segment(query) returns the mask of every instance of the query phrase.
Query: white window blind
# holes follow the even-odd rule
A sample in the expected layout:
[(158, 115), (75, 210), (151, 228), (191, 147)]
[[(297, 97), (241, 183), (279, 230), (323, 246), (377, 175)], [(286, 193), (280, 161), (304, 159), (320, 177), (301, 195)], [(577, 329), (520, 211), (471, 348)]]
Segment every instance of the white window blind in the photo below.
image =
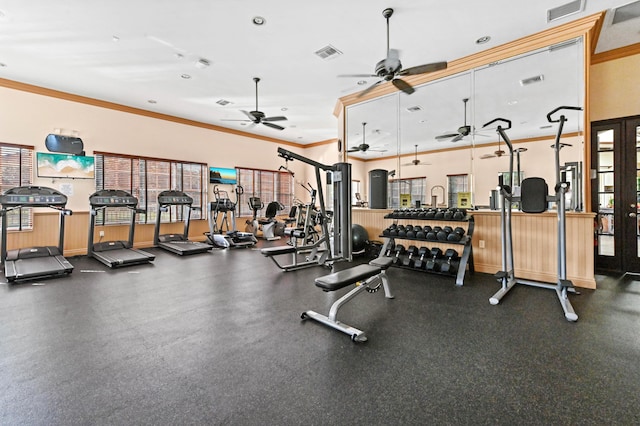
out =
[[(19, 186), (32, 185), (34, 147), (0, 143), (0, 191), (3, 193), (11, 188)], [(33, 225), (33, 213), (31, 208), (24, 208), (9, 211), (6, 216), (7, 226), (7, 230), (23, 230), (32, 229)]]

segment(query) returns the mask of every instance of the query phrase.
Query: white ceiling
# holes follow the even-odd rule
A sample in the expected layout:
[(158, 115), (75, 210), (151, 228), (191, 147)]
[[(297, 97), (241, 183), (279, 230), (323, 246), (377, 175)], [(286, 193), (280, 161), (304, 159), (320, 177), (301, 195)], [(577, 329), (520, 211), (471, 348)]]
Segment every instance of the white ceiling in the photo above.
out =
[[(396, 10), (390, 21), (390, 47), (399, 49), (403, 68), (439, 61), (451, 61), (600, 11), (630, 3), (624, 0), (587, 0), (584, 11), (547, 24), (547, 10), (565, 4), (568, 0), (540, 0), (527, 2), (460, 0), (453, 2), (430, 0), (326, 0), (314, 3), (297, 0), (277, 0), (269, 2), (254, 0), (114, 0), (99, 2), (80, 0), (0, 0), (0, 69), (0, 77), (26, 83), (302, 144), (307, 144), (336, 138), (338, 125), (333, 113), (338, 98), (363, 89), (356, 78), (337, 78), (339, 74), (374, 73), (375, 64), (386, 56), (386, 25), (381, 11), (389, 6)], [(605, 25), (597, 52), (639, 42), (638, 18), (618, 25), (614, 33)], [(285, 115), (289, 120), (277, 122), (286, 128), (280, 131), (262, 125), (252, 126), (240, 121), (246, 117), (240, 110), (255, 110), (254, 77), (260, 77), (259, 109), (269, 116)], [(330, 44), (344, 54), (324, 61), (314, 53)], [(463, 110), (461, 99), (450, 123), (461, 123)], [(262, 16), (267, 22), (261, 27), (251, 23), (254, 16)], [(475, 40), (486, 35), (491, 37), (489, 44), (477, 45)], [(196, 66), (202, 58), (211, 64), (205, 67)], [(230, 101), (226, 106), (217, 105), (218, 100)]]

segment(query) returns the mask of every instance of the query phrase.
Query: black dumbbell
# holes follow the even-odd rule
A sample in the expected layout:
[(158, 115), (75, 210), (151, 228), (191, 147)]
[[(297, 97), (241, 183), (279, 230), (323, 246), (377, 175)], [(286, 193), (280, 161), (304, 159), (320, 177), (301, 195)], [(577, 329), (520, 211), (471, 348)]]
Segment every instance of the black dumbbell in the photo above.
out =
[(384, 255), (386, 256), (384, 257), (391, 257), (394, 253), (395, 246), (392, 241), (388, 244), (388, 245)]
[(397, 244), (394, 250), (395, 256), (393, 259), (393, 263), (397, 265), (402, 264), (401, 262), (402, 260), (400, 256), (404, 254), (406, 250), (404, 246), (401, 244)]
[(449, 209), (444, 212), (444, 217), (443, 215), (444, 220), (452, 220), (452, 219), (454, 215), (454, 210), (450, 209)]
[(444, 256), (445, 261), (441, 263), (440, 267), (440, 271), (444, 273), (448, 273), (453, 274), (457, 272), (457, 268), (459, 263), (458, 260), (458, 254), (456, 250), (450, 248), (445, 251)]
[(432, 209), (429, 209), (425, 215), (425, 219), (434, 219), (436, 211)]
[(440, 269), (439, 260), (442, 256), (442, 252), (441, 248), (433, 247), (430, 252), (431, 257), (427, 260), (426, 265), (426, 269), (430, 271), (439, 271)]
[(464, 219), (466, 215), (466, 210), (462, 209), (459, 209), (454, 213), (453, 218), (455, 220), (464, 220)]
[(443, 228), (438, 232), (437, 231), (436, 237), (438, 241), (447, 241), (448, 236), (453, 230), (451, 226), (446, 226)]
[(406, 236), (406, 229), (404, 225), (398, 225), (397, 230), (397, 236), (401, 238), (407, 237)]
[(460, 242), (465, 233), (465, 229), (461, 227), (456, 227), (447, 237), (448, 242), (449, 241), (456, 242)]
[(413, 267), (417, 269), (424, 269), (425, 265), (425, 257), (430, 254), (430, 249), (426, 247), (420, 247), (417, 254), (418, 257), (419, 258), (415, 260)]
[(427, 241), (428, 240), (434, 241), (437, 240), (437, 234), (443, 229), (439, 226), (435, 226), (427, 233), (426, 234)]
[(438, 210), (434, 215), (434, 217), (433, 218), (437, 220), (443, 220), (444, 218), (444, 210)]
[(412, 245), (408, 247), (406, 253), (409, 255), (403, 259), (402, 264), (403, 266), (408, 267), (413, 267), (414, 261), (413, 257), (417, 255), (418, 249), (415, 245)]

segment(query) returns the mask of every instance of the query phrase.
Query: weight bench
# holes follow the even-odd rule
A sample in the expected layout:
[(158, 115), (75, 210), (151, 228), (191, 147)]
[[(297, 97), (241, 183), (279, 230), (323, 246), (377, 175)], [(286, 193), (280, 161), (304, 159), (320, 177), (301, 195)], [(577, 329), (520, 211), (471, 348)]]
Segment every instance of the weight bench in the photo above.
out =
[[(278, 267), (286, 272), (313, 266), (319, 266), (324, 265), (328, 257), (328, 251), (322, 250), (315, 246), (303, 247), (298, 247), (286, 245), (284, 246), (276, 246), (261, 249), (261, 254), (271, 259)], [(276, 257), (283, 255), (292, 255), (292, 263), (287, 265), (280, 263)], [(306, 256), (306, 260), (302, 262), (298, 260), (298, 254), (302, 253), (305, 250), (309, 250), (309, 254)]]
[(392, 263), (392, 259), (387, 257), (373, 259), (369, 264), (363, 264), (327, 275), (315, 278), (315, 285), (321, 288), (326, 292), (335, 291), (356, 283), (356, 287), (347, 293), (332, 304), (328, 317), (311, 310), (303, 312), (301, 316), (302, 320), (312, 319), (350, 335), (353, 342), (363, 342), (367, 340), (364, 332), (341, 322), (336, 319), (339, 309), (346, 303), (365, 290), (370, 293), (377, 292), (383, 286), (386, 298), (394, 298), (391, 292), (386, 271)]

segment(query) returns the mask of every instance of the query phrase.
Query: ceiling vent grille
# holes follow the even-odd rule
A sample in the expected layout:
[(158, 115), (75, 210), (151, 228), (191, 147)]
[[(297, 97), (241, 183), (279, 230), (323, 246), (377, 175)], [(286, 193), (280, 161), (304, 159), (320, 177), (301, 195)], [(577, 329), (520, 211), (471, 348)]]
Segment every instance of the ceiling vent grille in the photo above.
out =
[(216, 101), (216, 104), (223, 106), (225, 106), (231, 104), (231, 102), (223, 99), (219, 99), (221, 100)]
[(321, 49), (316, 51), (315, 54), (324, 60), (334, 59), (338, 56), (342, 55), (342, 52), (340, 51), (336, 48), (331, 45), (327, 45)]
[(538, 75), (536, 76), (520, 80), (520, 84), (521, 86), (525, 86), (533, 84), (542, 82), (544, 80), (544, 76), (542, 75)]
[(422, 107), (418, 105), (415, 105), (417, 106), (407, 107), (407, 111), (410, 112), (414, 112), (421, 111), (422, 109)]
[(551, 22), (582, 11), (584, 10), (585, 0), (576, 0), (549, 10), (547, 12), (547, 22)]
[(640, 0), (632, 3), (619, 7), (614, 10), (614, 16), (612, 21), (612, 25), (617, 24), (640, 17)]

